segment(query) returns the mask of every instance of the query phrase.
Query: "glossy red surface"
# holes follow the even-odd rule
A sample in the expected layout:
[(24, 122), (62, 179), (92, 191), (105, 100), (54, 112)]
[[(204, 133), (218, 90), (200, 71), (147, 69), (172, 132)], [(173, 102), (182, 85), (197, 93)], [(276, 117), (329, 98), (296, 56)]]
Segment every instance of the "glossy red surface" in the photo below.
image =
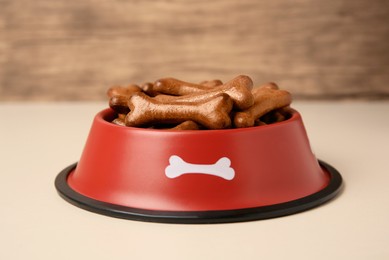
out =
[[(76, 191), (88, 197), (105, 202), (131, 207), (165, 211), (194, 211), (238, 209), (276, 204), (304, 197), (322, 189), (329, 183), (329, 177), (320, 167), (311, 149), (300, 114), (296, 110), (289, 120), (271, 125), (239, 129), (188, 131), (154, 130), (119, 126), (108, 122), (113, 116), (112, 110), (106, 109), (97, 114), (94, 120), (80, 160), (76, 168), (68, 177), (68, 183)], [(221, 158), (228, 157), (235, 174), (233, 179), (229, 180), (209, 174), (189, 173), (171, 179), (164, 173), (169, 164), (169, 158), (174, 155), (178, 156), (190, 164), (209, 165), (214, 164)]]

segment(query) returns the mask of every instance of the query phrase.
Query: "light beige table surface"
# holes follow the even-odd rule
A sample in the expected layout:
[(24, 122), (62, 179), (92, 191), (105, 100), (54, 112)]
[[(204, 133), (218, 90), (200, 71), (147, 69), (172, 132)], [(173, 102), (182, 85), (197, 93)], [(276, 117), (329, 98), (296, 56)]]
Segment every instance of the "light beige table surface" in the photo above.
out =
[(317, 157), (331, 164), (340, 171), (345, 181), (345, 188), (337, 198), (322, 206), (305, 212), (281, 218), (233, 224), (199, 225), (182, 225), (149, 223), (118, 219), (92, 213), (70, 205), (58, 196), (54, 187), (54, 179), (61, 170), (79, 159), (94, 115), (105, 107), (105, 103), (16, 104), (0, 103), (0, 259), (239, 259), (389, 259), (389, 125), (389, 102), (374, 103), (358, 102), (301, 102), (295, 102), (294, 106), (302, 115), (314, 151)]

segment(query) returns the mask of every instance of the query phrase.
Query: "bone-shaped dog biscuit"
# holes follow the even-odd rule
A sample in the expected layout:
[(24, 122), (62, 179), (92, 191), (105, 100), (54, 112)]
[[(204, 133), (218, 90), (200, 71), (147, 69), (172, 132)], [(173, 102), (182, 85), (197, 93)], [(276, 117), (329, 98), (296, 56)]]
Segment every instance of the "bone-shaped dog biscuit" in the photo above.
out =
[(128, 103), (130, 110), (126, 117), (126, 126), (142, 126), (154, 124), (178, 124), (188, 120), (192, 120), (210, 129), (218, 129), (230, 127), (231, 121), (229, 114), (232, 108), (232, 102), (229, 96), (225, 94), (220, 94), (214, 98), (195, 103), (191, 102), (178, 102), (164, 103), (154, 99), (142, 93), (138, 93), (129, 98)]
[(254, 100), (254, 105), (247, 109), (241, 112), (236, 112), (234, 119), (234, 125), (239, 128), (246, 127), (250, 127), (255, 125), (255, 120), (259, 118), (272, 110), (284, 107), (290, 105), (292, 100), (290, 93), (284, 90), (275, 89), (268, 87), (253, 89)]
[(208, 90), (197, 93), (190, 94), (182, 96), (177, 96), (159, 95), (154, 98), (162, 102), (198, 102), (210, 99), (222, 93), (225, 93), (230, 96), (233, 101), (236, 108), (243, 110), (249, 107), (254, 104), (254, 99), (253, 95), (250, 91), (253, 85), (252, 80), (246, 76), (242, 75), (233, 79), (222, 85), (217, 86), (213, 88), (208, 88)]
[[(109, 106), (121, 117), (113, 123), (123, 125), (123, 115), (126, 126), (152, 127), (158, 129), (210, 129), (229, 128), (233, 120), (233, 127), (247, 127), (258, 125), (270, 124), (288, 119), (292, 112), (284, 112), (283, 108), (288, 107), (291, 101), (291, 96), (287, 91), (279, 90), (277, 84), (270, 82), (253, 89), (253, 81), (247, 76), (241, 75), (223, 84), (221, 80), (210, 80), (201, 82), (197, 84), (183, 81), (173, 78), (165, 78), (158, 80), (154, 83), (145, 83), (139, 86), (132, 84), (127, 87), (114, 86), (109, 89), (107, 94), (110, 98)], [(234, 111), (229, 107), (233, 103)], [(229, 120), (225, 115), (229, 113)], [(131, 99), (132, 95), (137, 97)]]
[(184, 174), (196, 173), (197, 174), (206, 174), (220, 177), (227, 180), (232, 180), (235, 175), (234, 169), (230, 167), (231, 163), (230, 159), (226, 157), (221, 158), (214, 164), (194, 164), (186, 162), (183, 159), (176, 155), (174, 155), (169, 158), (169, 165), (166, 167), (165, 172), (166, 176), (170, 178), (175, 178), (180, 176)]
[(116, 95), (112, 97), (111, 97), (109, 101), (109, 105), (113, 110), (119, 114), (127, 114), (130, 110), (127, 104), (129, 96), (120, 95)]

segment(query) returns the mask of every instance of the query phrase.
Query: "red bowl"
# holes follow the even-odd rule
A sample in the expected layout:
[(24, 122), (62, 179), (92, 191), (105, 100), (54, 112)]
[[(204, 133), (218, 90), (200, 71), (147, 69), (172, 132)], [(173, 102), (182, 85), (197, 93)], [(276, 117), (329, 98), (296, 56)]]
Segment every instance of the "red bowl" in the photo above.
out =
[(288, 120), (274, 124), (249, 128), (218, 130), (159, 130), (119, 126), (109, 122), (116, 116), (111, 109), (106, 109), (96, 115), (79, 163), (66, 167), (57, 177), (56, 186), (60, 195), (71, 203), (88, 210), (111, 216), (138, 220), (179, 223), (207, 223), (243, 221), (281, 216), (299, 212), (321, 204), (332, 198), (339, 192), (342, 182), (340, 174), (330, 165), (317, 160), (311, 149), (300, 114), (295, 110)]

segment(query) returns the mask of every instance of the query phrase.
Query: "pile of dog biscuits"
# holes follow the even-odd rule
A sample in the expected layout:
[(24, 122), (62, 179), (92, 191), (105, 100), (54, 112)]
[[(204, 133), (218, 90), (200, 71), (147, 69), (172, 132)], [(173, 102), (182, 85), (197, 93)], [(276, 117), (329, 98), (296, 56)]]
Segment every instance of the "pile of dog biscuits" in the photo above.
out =
[(291, 114), (290, 105), (292, 101), (291, 95), (288, 91), (282, 90), (274, 83), (269, 83), (253, 88), (253, 82), (251, 78), (243, 74), (225, 83), (218, 80), (205, 81), (198, 84), (183, 81), (173, 78), (166, 78), (160, 79), (153, 83), (146, 83), (139, 86), (132, 84), (126, 87), (114, 86), (108, 89), (107, 94), (109, 98), (109, 106), (116, 112), (117, 116), (112, 122), (117, 125), (161, 129), (189, 130), (208, 129), (217, 129), (240, 128), (271, 124), (288, 119)]

